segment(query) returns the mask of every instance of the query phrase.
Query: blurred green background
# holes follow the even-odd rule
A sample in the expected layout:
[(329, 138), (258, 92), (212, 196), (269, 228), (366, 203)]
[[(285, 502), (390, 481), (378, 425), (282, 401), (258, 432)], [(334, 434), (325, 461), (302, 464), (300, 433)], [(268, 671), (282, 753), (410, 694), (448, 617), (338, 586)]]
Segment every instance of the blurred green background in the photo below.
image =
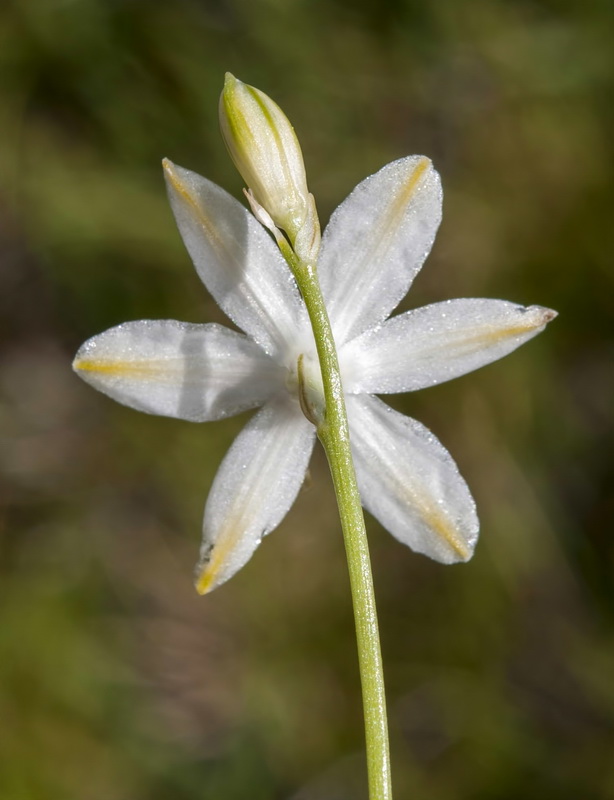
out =
[(196, 278), (167, 204), (160, 167), (163, 155), (209, 177), (240, 197), (241, 185), (218, 133), (217, 102), (226, 69), (266, 91), (280, 103), (297, 128), (322, 221), (362, 177), (406, 153), (427, 153), (443, 175), (444, 219), (435, 248), (403, 308), (458, 296), (484, 296), (548, 305), (561, 313), (545, 334), (499, 363), (440, 387), (393, 399), (394, 406), (426, 423), (451, 450), (477, 499), (483, 535), (471, 564), (446, 568), (408, 551), (369, 519), (388, 688), (395, 788), (398, 800), (614, 799), (613, 371), (612, 154), (605, 131), (611, 116), (610, 2), (351, 0), (3, 0), (0, 18), (0, 800), (360, 800), (365, 794), (361, 709), (346, 567), (326, 464), (316, 452), (309, 482), (289, 516), (236, 578), (209, 597), (198, 598), (192, 586), (204, 500), (218, 464), (246, 417), (201, 426), (138, 414), (94, 392), (70, 373), (71, 358), (82, 340), (127, 319), (166, 317), (192, 321), (225, 321)]

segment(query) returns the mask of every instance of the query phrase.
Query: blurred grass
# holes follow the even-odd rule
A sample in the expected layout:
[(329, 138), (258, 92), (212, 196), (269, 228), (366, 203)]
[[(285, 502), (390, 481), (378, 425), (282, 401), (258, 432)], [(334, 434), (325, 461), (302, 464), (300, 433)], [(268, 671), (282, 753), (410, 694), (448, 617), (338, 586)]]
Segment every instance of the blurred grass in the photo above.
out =
[(470, 565), (447, 569), (412, 554), (369, 521), (388, 681), (397, 796), (427, 800), (598, 799), (614, 797), (613, 479), (612, 202), (610, 3), (476, 1), (472, 2), (232, 0), (223, 2), (116, 0), (5, 0), (0, 9), (0, 765), (0, 800), (354, 799), (364, 790), (359, 692), (343, 550), (324, 461), (316, 454), (310, 484), (287, 519), (236, 579), (211, 597), (197, 599), (191, 584), (205, 493), (243, 418), (202, 426), (140, 415), (92, 392), (70, 373), (71, 356), (83, 339), (127, 319), (154, 317), (224, 321), (192, 270), (167, 205), (159, 164), (164, 155), (241, 194), (217, 130), (217, 101), (226, 69), (273, 95), (296, 125), (323, 221), (357, 181), (395, 157), (423, 151), (441, 171), (446, 195), (444, 220), (436, 246), (403, 307), (459, 296), (490, 296), (556, 307), (562, 315), (544, 335), (498, 365), (393, 403), (429, 425), (454, 455), (477, 497), (483, 537)]

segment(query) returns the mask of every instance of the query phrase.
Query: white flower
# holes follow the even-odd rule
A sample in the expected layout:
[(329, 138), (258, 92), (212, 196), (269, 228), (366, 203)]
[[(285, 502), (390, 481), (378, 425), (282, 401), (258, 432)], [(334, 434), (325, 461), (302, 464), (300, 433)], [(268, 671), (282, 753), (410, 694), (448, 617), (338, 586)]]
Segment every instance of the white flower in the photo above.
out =
[[(143, 411), (202, 423), (262, 406), (233, 443), (215, 478), (204, 513), (204, 537), (196, 587), (203, 594), (227, 580), (248, 561), (263, 537), (279, 524), (292, 505), (304, 478), (316, 434), (299, 405), (297, 365), (301, 357), (303, 385), (316, 394), (321, 383), (313, 338), (304, 305), (291, 274), (269, 234), (242, 205), (214, 183), (166, 161), (165, 168), (170, 199), (182, 235), (201, 279), (224, 311), (245, 335), (215, 324), (200, 325), (164, 320), (148, 320), (124, 323), (88, 340), (79, 350), (73, 366), (84, 380), (118, 401)], [(413, 156), (393, 162), (359, 184), (333, 215), (323, 237), (318, 270), (339, 353), (358, 482), (364, 506), (402, 543), (443, 563), (469, 560), (477, 543), (478, 523), (473, 499), (451, 456), (423, 425), (387, 407), (375, 394), (411, 391), (446, 381), (502, 357), (544, 329), (556, 312), (537, 306), (525, 307), (501, 300), (461, 299), (437, 303), (387, 319), (410, 286), (430, 250), (440, 221), (442, 197), (439, 176), (425, 157)]]

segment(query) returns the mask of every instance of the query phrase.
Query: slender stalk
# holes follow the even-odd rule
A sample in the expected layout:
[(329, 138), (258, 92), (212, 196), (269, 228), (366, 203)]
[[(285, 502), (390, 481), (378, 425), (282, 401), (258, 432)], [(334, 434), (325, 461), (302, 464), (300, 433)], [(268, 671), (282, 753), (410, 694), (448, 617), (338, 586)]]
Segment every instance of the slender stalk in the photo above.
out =
[(326, 407), (324, 421), (317, 426), (317, 433), (326, 453), (332, 476), (340, 514), (348, 565), (355, 622), (364, 714), (369, 793), (370, 800), (391, 800), (392, 796), (388, 734), (383, 669), (369, 550), (363, 514), (350, 447), (349, 430), (337, 354), (331, 327), (315, 269), (299, 261), (293, 252), (291, 259), (284, 253), (289, 260), (307, 307), (315, 338), (321, 369)]

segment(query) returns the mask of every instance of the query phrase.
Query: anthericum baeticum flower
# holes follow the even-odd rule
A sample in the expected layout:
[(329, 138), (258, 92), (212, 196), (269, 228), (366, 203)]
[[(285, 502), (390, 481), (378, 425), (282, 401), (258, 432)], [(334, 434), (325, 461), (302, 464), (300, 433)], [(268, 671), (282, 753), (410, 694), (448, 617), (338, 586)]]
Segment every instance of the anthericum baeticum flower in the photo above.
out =
[[(300, 410), (298, 368), (316, 406), (321, 388), (319, 365), (305, 306), (288, 267), (270, 235), (241, 204), (212, 182), (166, 161), (164, 165), (170, 199), (179, 229), (202, 281), (223, 310), (245, 335), (216, 324), (201, 325), (165, 320), (127, 322), (90, 339), (79, 350), (73, 367), (86, 382), (122, 403), (142, 411), (198, 422), (210, 421), (262, 406), (235, 440), (217, 472), (205, 509), (203, 542), (196, 586), (204, 594), (227, 580), (248, 561), (263, 537), (281, 522), (301, 488), (314, 443), (315, 427)], [(470, 559), (479, 533), (474, 501), (450, 454), (423, 425), (391, 409), (374, 395), (411, 391), (446, 381), (501, 358), (543, 330), (556, 313), (545, 308), (489, 299), (455, 299), (427, 306), (387, 319), (408, 290), (430, 250), (440, 221), (442, 196), (439, 177), (427, 157), (413, 156), (394, 161), (360, 183), (333, 214), (322, 240), (318, 271), (338, 350), (349, 419), (352, 448), (363, 505), (401, 542), (445, 564)]]

